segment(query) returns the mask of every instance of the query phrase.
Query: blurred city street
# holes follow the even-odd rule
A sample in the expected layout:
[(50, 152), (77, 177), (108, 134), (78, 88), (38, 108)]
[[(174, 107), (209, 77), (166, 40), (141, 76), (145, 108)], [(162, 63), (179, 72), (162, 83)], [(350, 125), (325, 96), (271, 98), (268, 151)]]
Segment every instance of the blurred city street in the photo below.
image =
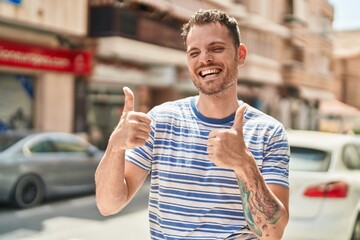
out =
[[(166, 217), (171, 227), (164, 226), (165, 219), (158, 217), (161, 230), (166, 229), (183, 234), (185, 225), (193, 225), (183, 219), (193, 217), (191, 211), (209, 212), (212, 218), (225, 219), (227, 208), (210, 206), (208, 211), (193, 199), (185, 204), (173, 202), (191, 194), (201, 196), (215, 192), (199, 188), (201, 194), (194, 193), (192, 186), (210, 186), (215, 181), (188, 179), (213, 177), (213, 166), (204, 160), (212, 160), (206, 145), (200, 142), (208, 137), (205, 133), (228, 126), (217, 124), (232, 117), (231, 113), (235, 113), (236, 99), (272, 118), (263, 122), (255, 118), (263, 115), (249, 113), (244, 122), (254, 119), (258, 122), (244, 130), (249, 149), (254, 150), (257, 166), (268, 182), (290, 187), (289, 221), (282, 240), (360, 240), (360, 85), (360, 0), (354, 0), (75, 0), (0, 0), (0, 240), (150, 240), (148, 221), (148, 195), (150, 184), (148, 180), (134, 198), (120, 213), (107, 217), (101, 215), (96, 205), (94, 173), (101, 176), (99, 181), (109, 180), (108, 174), (119, 169), (111, 165), (102, 172), (101, 159), (118, 160), (118, 156), (107, 153), (130, 146), (121, 142), (123, 135), (117, 138), (115, 128), (133, 132), (122, 125), (129, 111), (146, 115), (151, 109), (151, 126), (141, 120), (139, 126), (142, 135), (132, 138), (141, 141), (151, 127), (149, 148), (154, 154), (140, 154), (150, 156), (145, 168), (161, 177), (163, 169), (156, 166), (160, 162), (166, 164), (166, 177), (151, 187), (171, 192), (176, 184), (176, 194), (167, 196), (170, 200), (156, 202), (167, 207), (177, 214), (185, 217), (176, 222), (172, 217)], [(191, 40), (192, 18), (201, 9), (216, 9), (229, 14), (237, 25), (228, 36), (222, 33), (215, 39), (215, 34), (205, 32)], [(164, 113), (157, 114), (157, 106), (183, 99), (194, 99), (186, 113), (169, 107)], [(221, 88), (209, 94), (200, 89), (197, 83), (210, 87), (231, 81), (235, 83), (223, 85), (235, 90), (228, 91)], [(287, 189), (275, 194), (287, 201)], [(135, 99), (129, 100), (125, 86), (132, 90)], [(230, 35), (233, 39), (233, 48), (225, 47)], [(222, 102), (229, 93), (234, 95), (231, 101)], [(171, 117), (182, 117), (179, 122), (166, 120)], [(273, 119), (282, 124), (278, 127), (267, 126), (274, 123)], [(174, 171), (181, 181), (169, 177)], [(290, 155), (284, 151), (288, 139)], [(287, 140), (281, 131), (282, 127), (287, 131)], [(197, 216), (208, 227), (209, 221)], [(61, 195), (61, 199), (42, 200)], [(230, 52), (235, 57), (229, 58), (225, 52)], [(195, 226), (193, 232), (203, 232)], [(121, 139), (118, 147), (113, 141)], [(196, 175), (191, 175), (190, 170), (196, 170)], [(114, 186), (106, 183), (98, 186)], [(198, 125), (189, 124), (189, 119)]]
[(120, 213), (110, 217), (103, 217), (96, 208), (94, 195), (89, 195), (72, 198), (60, 199), (46, 202), (41, 206), (33, 208), (19, 210), (0, 205), (0, 240), (92, 240), (105, 239), (109, 240), (116, 239), (136, 240), (143, 239), (150, 239), (148, 231), (147, 203), (148, 183), (146, 182), (144, 186), (138, 193), (130, 204)]

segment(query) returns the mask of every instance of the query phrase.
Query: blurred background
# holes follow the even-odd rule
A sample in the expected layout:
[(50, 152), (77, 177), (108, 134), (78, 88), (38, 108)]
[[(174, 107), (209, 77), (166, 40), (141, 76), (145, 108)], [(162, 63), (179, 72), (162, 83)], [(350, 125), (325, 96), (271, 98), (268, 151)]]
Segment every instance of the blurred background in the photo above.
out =
[[(41, 131), (59, 131), (83, 133), (97, 146), (104, 148), (108, 137), (121, 115), (124, 98), (121, 87), (128, 86), (135, 92), (137, 110), (146, 112), (156, 104), (197, 93), (187, 72), (186, 59), (179, 29), (195, 11), (201, 8), (219, 8), (236, 17), (240, 25), (242, 42), (246, 44), (249, 53), (246, 63), (239, 71), (239, 98), (275, 117), (290, 129), (302, 129), (346, 133), (350, 131), (360, 132), (360, 68), (360, 36), (359, 23), (350, 23), (358, 19), (359, 2), (355, 1), (297, 0), (110, 0), (46, 0), (0, 0), (0, 119), (1, 129), (33, 129)], [(340, 18), (337, 26), (336, 21), (336, 15)]]
[[(180, 28), (197, 9), (204, 8), (215, 8), (223, 10), (236, 18), (240, 26), (242, 42), (249, 48), (246, 64), (239, 69), (238, 94), (239, 98), (279, 120), (287, 129), (348, 134), (360, 134), (360, 1), (356, 0), (78, 0), (0, 0), (0, 131), (15, 130), (25, 130), (45, 132), (54, 131), (73, 133), (83, 136), (92, 144), (102, 150), (106, 147), (107, 139), (121, 116), (124, 100), (122, 88), (129, 85), (136, 97), (136, 110), (146, 112), (159, 103), (197, 94), (188, 73), (184, 47), (180, 34)], [(95, 219), (103, 219), (94, 212)], [(92, 197), (89, 204), (93, 210)]]

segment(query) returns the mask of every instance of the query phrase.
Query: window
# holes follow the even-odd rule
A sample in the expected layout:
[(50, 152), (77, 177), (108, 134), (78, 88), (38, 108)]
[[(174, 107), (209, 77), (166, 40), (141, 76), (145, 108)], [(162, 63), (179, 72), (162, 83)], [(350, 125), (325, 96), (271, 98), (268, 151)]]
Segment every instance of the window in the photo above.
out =
[(63, 137), (59, 138), (57, 138), (53, 140), (53, 143), (55, 147), (57, 152), (86, 152), (87, 150), (87, 145), (81, 141), (78, 140), (78, 139)]
[(330, 153), (320, 150), (302, 147), (295, 147), (293, 146), (289, 148), (291, 153), (290, 168), (291, 170), (308, 171), (319, 171), (323, 172), (327, 171), (330, 164)]
[(0, 135), (0, 152), (5, 150), (13, 145), (19, 141), (19, 140), (23, 138), (21, 136), (17, 136), (7, 135), (3, 134), (5, 135)]
[(286, 3), (286, 8), (287, 6), (286, 13), (288, 14), (292, 14), (290, 15), (294, 14), (294, 7), (293, 0), (287, 0)]
[(360, 170), (360, 145), (357, 146), (352, 144), (344, 147), (343, 155), (343, 159), (346, 166), (350, 169), (356, 170)]
[(30, 146), (29, 150), (33, 153), (46, 153), (53, 152), (55, 151), (54, 147), (50, 141), (48, 140), (45, 140), (37, 142)]

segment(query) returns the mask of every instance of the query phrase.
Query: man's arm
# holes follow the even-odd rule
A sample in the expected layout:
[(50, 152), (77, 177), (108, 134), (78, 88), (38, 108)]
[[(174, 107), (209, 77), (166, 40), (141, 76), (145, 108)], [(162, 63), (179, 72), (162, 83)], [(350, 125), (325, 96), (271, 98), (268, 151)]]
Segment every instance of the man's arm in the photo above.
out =
[(130, 162), (124, 160), (124, 153), (119, 153), (109, 150), (104, 156), (99, 165), (95, 173), (96, 191), (96, 204), (101, 214), (105, 216), (115, 214), (122, 210), (130, 201), (143, 184), (149, 172), (137, 166)]
[[(235, 170), (238, 181), (241, 194), (244, 214), (249, 227), (261, 240), (270, 239), (281, 239), (289, 218), (288, 208), (289, 194), (288, 188), (276, 184), (267, 185), (264, 180), (258, 169), (256, 166), (251, 166), (237, 170)], [(249, 160), (250, 162), (255, 160)]]
[(281, 239), (289, 218), (288, 208), (289, 190), (285, 187), (274, 185), (267, 185), (257, 166), (254, 158), (246, 146), (244, 141), (243, 130), (243, 114), (246, 109), (246, 105), (243, 105), (237, 110), (233, 127), (229, 129), (214, 130), (209, 134), (208, 149), (209, 159), (217, 165), (217, 166), (234, 170), (237, 177), (242, 200), (244, 215), (250, 229), (262, 240), (274, 240)]
[(123, 113), (119, 122), (110, 137), (103, 157), (99, 164), (95, 173), (96, 193), (96, 201), (99, 211), (105, 216), (117, 213), (127, 205), (135, 194), (139, 189), (145, 180), (148, 172), (140, 168), (129, 162), (125, 161), (125, 150), (144, 145), (149, 136), (151, 129), (150, 125), (151, 121), (149, 117), (144, 113), (134, 112), (134, 96), (132, 92), (129, 88), (124, 88), (125, 98), (125, 103)]

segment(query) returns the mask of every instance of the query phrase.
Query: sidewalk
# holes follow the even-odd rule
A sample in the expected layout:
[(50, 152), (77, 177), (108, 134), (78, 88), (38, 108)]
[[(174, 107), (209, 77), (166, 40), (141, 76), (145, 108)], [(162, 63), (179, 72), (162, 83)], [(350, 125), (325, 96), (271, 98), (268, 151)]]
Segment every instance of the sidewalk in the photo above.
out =
[[(46, 227), (46, 230), (35, 236), (27, 238), (22, 238), (25, 240), (120, 240), (145, 240), (150, 239), (148, 223), (148, 218), (147, 209), (142, 209), (144, 210), (129, 213), (110, 218), (110, 219), (100, 223), (95, 221), (80, 219), (70, 219), (62, 217), (50, 220), (45, 223)], [(67, 231), (59, 231), (59, 228), (67, 229), (72, 228), (75, 230)], [(82, 226), (79, 228), (73, 228), (75, 226)]]
[[(147, 208), (148, 202), (148, 194), (149, 182), (146, 181), (143, 187), (129, 204), (119, 213), (112, 216), (106, 217), (101, 216), (101, 215), (93, 204), (95, 204), (93, 198), (86, 198), (83, 200), (75, 200), (70, 202), (78, 205), (77, 207), (81, 208), (81, 205), (88, 205), (94, 207), (86, 208), (89, 212), (94, 210), (97, 217), (95, 218), (82, 218), (66, 216), (58, 216), (47, 219), (41, 223), (41, 231), (37, 231), (29, 230), (32, 228), (20, 228), (10, 234), (1, 236), (0, 240), (150, 240), (148, 221), (148, 212)], [(71, 203), (64, 203), (68, 205)]]

